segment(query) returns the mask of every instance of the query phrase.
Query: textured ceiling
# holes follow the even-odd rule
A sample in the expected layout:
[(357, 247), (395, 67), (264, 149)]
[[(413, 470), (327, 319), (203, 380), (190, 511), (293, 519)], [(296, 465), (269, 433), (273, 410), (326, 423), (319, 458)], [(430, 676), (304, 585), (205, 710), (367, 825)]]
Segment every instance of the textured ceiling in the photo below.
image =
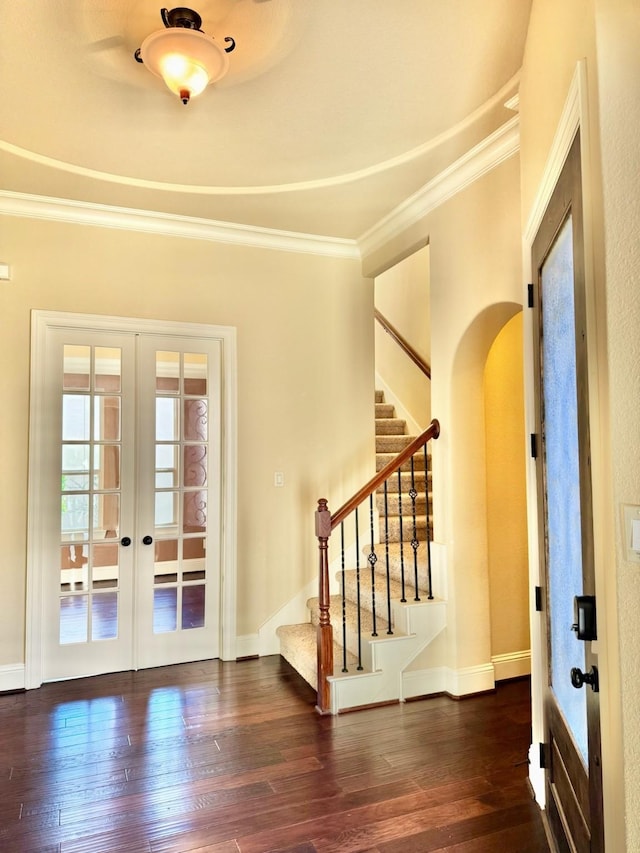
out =
[(154, 0), (36, 0), (28, 4), (4, 4), (0, 37), (0, 72), (4, 86), (0, 113), (0, 164), (3, 189), (326, 235), (356, 238), (458, 157), (514, 115), (503, 104), (516, 90), (531, 0), (192, 0), (205, 32), (221, 39), (230, 34), (237, 42), (227, 77), (184, 106), (132, 56), (147, 34), (162, 27), (159, 4)]

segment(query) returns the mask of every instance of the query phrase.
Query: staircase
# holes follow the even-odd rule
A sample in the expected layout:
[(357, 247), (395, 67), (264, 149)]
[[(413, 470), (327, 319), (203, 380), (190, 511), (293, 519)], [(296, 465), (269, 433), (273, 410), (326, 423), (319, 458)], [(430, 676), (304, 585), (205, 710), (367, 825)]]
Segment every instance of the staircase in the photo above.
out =
[[(411, 459), (378, 490), (367, 514), (368, 518), (355, 535), (359, 546), (350, 568), (344, 556), (334, 562), (330, 610), (334, 644), (334, 668), (331, 680), (331, 712), (404, 698), (402, 673), (410, 663), (446, 626), (445, 602), (429, 597), (427, 539), (431, 529), (430, 475), (425, 472), (425, 454), (421, 451)], [(282, 655), (315, 690), (317, 685), (317, 628), (319, 617), (318, 597), (308, 599), (309, 620), (303, 624), (282, 626), (277, 630)], [(375, 402), (376, 446), (376, 471), (380, 471), (415, 438), (406, 434), (406, 422), (395, 416), (394, 406), (385, 403), (383, 393), (377, 390)], [(332, 548), (340, 537), (337, 529), (332, 539)]]

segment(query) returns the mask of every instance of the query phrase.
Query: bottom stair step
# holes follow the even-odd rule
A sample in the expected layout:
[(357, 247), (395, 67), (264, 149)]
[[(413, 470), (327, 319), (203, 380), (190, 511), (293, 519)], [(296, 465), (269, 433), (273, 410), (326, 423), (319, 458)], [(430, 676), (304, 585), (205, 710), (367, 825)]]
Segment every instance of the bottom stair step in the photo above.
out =
[[(317, 687), (317, 627), (309, 622), (295, 625), (285, 625), (277, 629), (277, 635), (280, 639), (281, 649), (281, 654), (315, 691)], [(338, 676), (342, 674), (343, 658), (343, 647), (334, 641), (334, 675)], [(347, 651), (347, 665), (351, 668), (355, 669), (357, 665), (357, 658)]]

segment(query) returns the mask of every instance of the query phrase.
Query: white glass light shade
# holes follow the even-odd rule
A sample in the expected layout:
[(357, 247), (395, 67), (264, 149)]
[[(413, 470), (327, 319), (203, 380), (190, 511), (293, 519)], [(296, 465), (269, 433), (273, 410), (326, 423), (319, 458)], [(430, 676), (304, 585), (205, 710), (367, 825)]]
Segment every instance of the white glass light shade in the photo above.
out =
[(152, 33), (146, 38), (140, 47), (140, 56), (145, 66), (157, 76), (162, 78), (170, 90), (176, 94), (186, 103), (190, 97), (200, 94), (208, 84), (222, 78), (227, 71), (229, 62), (227, 54), (211, 37), (199, 31), (178, 27), (172, 27)]

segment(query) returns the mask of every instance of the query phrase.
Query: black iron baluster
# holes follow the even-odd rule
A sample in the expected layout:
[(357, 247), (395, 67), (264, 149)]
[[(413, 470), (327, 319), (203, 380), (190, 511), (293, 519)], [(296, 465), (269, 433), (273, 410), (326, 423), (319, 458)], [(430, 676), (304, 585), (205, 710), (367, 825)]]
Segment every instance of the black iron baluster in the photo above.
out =
[(428, 444), (429, 443), (425, 443), (424, 447), (425, 487), (426, 511), (427, 531), (427, 570), (428, 576), (427, 580), (428, 586), (428, 599), (433, 601), (432, 582), (431, 544), (432, 532), (430, 517), (429, 484)]
[(401, 596), (401, 602), (406, 603), (405, 586), (404, 555), (403, 542), (403, 529), (402, 506), (402, 473), (401, 466), (398, 470), (398, 508), (399, 530), (399, 544), (400, 558), (401, 580), (401, 587), (402, 591)]
[(375, 552), (374, 541), (374, 497), (372, 492), (369, 497), (370, 507), (369, 506), (370, 524), (370, 539), (371, 549), (368, 557), (368, 561), (370, 565), (371, 573), (371, 591), (372, 613), (372, 636), (378, 636), (377, 631), (375, 601), (375, 567), (377, 560), (377, 556)]
[(355, 533), (356, 555), (356, 582), (357, 624), (358, 660), (357, 670), (363, 670), (362, 661), (361, 638), (361, 600), (360, 577), (360, 557), (359, 534), (359, 508), (355, 509)]
[(415, 472), (414, 457), (412, 456), (410, 461), (411, 463), (411, 488), (409, 493), (412, 503), (412, 526), (413, 534), (411, 542), (411, 546), (413, 550), (414, 560), (414, 574), (415, 592), (414, 601), (420, 601), (418, 586), (418, 551), (419, 543), (417, 537), (416, 506), (416, 502), (417, 492), (415, 488)]
[(346, 600), (345, 577), (345, 550), (344, 523), (343, 521), (340, 526), (341, 534), (341, 576), (342, 598), (342, 626), (343, 648), (343, 665), (342, 672), (348, 672), (347, 661), (346, 623)]
[(384, 481), (384, 505), (385, 527), (385, 550), (386, 572), (386, 594), (387, 602), (388, 624), (387, 634), (393, 635), (392, 624), (391, 597), (390, 592), (390, 567), (389, 544), (388, 517), (388, 480)]

